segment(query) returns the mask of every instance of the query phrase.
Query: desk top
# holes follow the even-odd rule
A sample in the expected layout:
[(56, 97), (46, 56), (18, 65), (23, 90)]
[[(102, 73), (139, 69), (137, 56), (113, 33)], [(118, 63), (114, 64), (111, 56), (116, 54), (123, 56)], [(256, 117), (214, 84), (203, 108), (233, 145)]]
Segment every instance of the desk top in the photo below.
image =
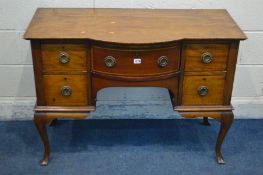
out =
[(194, 40), (199, 39), (229, 39), (240, 40), (247, 39), (245, 35), (231, 17), (226, 10), (219, 9), (215, 10), (203, 10), (191, 9), (187, 10), (173, 9), (169, 10), (151, 9), (101, 9), (67, 8), (39, 8), (36, 12), (24, 36), (25, 39), (89, 39), (97, 41), (102, 41), (116, 43), (138, 44), (155, 43), (159, 43), (175, 41), (186, 39)]

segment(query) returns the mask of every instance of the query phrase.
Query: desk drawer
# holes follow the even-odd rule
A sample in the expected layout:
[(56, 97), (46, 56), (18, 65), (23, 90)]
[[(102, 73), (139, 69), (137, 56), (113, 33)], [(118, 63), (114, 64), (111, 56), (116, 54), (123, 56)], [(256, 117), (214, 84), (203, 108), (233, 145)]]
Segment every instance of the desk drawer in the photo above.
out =
[(184, 76), (183, 86), (183, 90), (182, 105), (222, 105), (223, 103), (223, 94), (224, 90), (225, 76)]
[(43, 67), (43, 71), (69, 71), (74, 70), (85, 71), (87, 66), (86, 65), (87, 61), (86, 60), (86, 52), (87, 50), (85, 45), (79, 44), (42, 44), (41, 48), (42, 50), (42, 56), (43, 62), (42, 60)]
[(46, 105), (51, 106), (86, 106), (88, 97), (87, 96), (87, 77), (83, 75), (44, 75), (43, 80), (44, 78), (44, 86)]
[(228, 55), (229, 45), (225, 44), (188, 44), (185, 48), (184, 53), (185, 51), (185, 71), (208, 71), (212, 70), (217, 71), (221, 71), (226, 69), (227, 59)]
[(103, 73), (125, 75), (141, 76), (144, 75), (155, 75), (169, 73), (174, 72), (179, 70), (180, 54), (180, 47), (175, 47), (162, 49), (146, 50), (138, 50), (134, 51), (126, 50), (109, 49), (97, 47), (93, 47), (92, 70)]

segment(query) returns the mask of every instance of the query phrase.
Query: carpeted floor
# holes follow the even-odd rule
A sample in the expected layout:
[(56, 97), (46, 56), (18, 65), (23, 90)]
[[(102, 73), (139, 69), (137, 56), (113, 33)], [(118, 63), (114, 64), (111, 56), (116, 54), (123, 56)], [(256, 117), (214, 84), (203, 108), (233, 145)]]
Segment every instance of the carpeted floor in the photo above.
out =
[[(37, 163), (42, 156), (43, 147), (38, 134), (32, 121), (18, 121), (0, 122), (0, 175), (73, 175), (187, 175), (262, 175), (263, 171), (263, 120), (236, 120), (225, 140), (222, 151), (226, 161), (227, 165), (218, 165), (215, 160), (214, 147), (220, 124), (212, 119), (212, 126), (205, 126), (200, 124), (201, 120), (178, 120), (179, 114), (173, 111), (167, 89), (145, 88), (114, 88), (101, 91), (97, 97), (96, 111), (89, 117), (95, 120), (83, 120), (79, 121), (69, 120), (60, 120), (56, 126), (48, 128), (52, 153), (48, 167), (42, 167)], [(133, 121), (129, 118), (138, 118)], [(112, 118), (116, 120), (107, 120)]]
[(176, 175), (192, 174), (209, 175), (223, 174), (230, 175), (263, 175), (263, 120), (235, 120), (235, 121), (224, 143), (222, 151), (227, 163), (226, 165), (218, 165), (215, 160), (214, 155), (214, 146), (219, 126), (216, 121), (212, 121), (212, 126), (208, 126), (200, 125), (200, 120), (84, 120), (80, 121), (59, 121), (56, 127), (50, 127), (48, 130), (50, 137), (52, 148), (50, 163), (47, 167), (42, 167), (38, 165), (38, 161), (42, 154), (42, 145), (32, 121), (0, 122), (0, 175), (16, 174), (37, 175), (35, 174), (55, 175), (57, 174), (68, 175), (84, 174), (95, 175)]

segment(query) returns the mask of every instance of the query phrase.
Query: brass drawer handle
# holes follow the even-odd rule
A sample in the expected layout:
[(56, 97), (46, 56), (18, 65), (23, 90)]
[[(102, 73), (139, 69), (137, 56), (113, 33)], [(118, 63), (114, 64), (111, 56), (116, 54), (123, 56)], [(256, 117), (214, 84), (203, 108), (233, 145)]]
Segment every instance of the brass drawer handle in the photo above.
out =
[(161, 68), (162, 66), (162, 68), (167, 66), (168, 62), (168, 57), (166, 56), (162, 56), (158, 58), (157, 63)]
[(106, 66), (110, 68), (114, 67), (116, 64), (117, 63), (115, 58), (112, 56), (109, 56), (105, 57), (104, 61)]
[(208, 64), (212, 62), (213, 58), (212, 54), (208, 52), (206, 52), (202, 54), (201, 59), (204, 64)]
[(69, 86), (63, 86), (61, 89), (61, 95), (65, 97), (71, 96), (72, 92), (72, 88)]
[(198, 94), (201, 96), (206, 96), (208, 93), (208, 87), (206, 86), (200, 86), (198, 89)]
[(64, 52), (60, 52), (59, 58), (59, 62), (62, 64), (66, 64), (70, 62), (70, 57), (68, 53)]

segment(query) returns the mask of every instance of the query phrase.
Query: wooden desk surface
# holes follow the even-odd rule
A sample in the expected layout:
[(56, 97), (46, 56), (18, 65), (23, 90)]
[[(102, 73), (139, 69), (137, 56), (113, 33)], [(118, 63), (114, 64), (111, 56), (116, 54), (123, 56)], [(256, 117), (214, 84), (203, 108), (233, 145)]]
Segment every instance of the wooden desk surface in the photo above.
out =
[(117, 43), (138, 44), (167, 42), (185, 39), (235, 39), (240, 40), (247, 39), (245, 35), (240, 29), (231, 17), (226, 10), (217, 9), (219, 10), (168, 10), (134, 9), (105, 9), (63, 8), (39, 8), (36, 12), (31, 23), (28, 28), (24, 36), (25, 39), (87, 39)]

